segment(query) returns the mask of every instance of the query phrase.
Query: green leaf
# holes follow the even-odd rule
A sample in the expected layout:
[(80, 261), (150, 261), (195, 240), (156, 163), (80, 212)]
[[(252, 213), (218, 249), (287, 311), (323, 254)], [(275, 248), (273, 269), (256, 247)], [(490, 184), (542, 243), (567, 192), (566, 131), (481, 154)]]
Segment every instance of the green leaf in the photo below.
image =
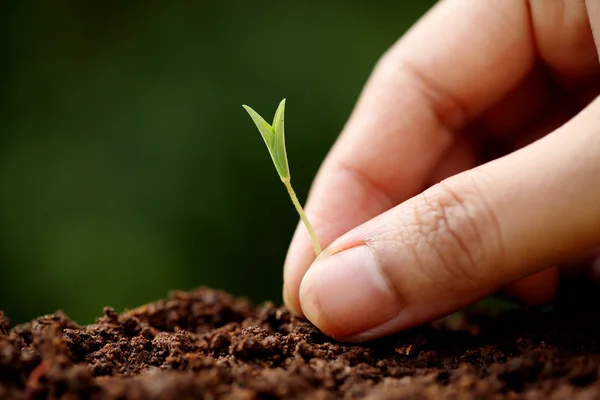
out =
[(274, 164), (279, 175), (282, 180), (289, 179), (290, 175), (285, 144), (284, 123), (285, 99), (283, 99), (279, 105), (275, 114), (272, 126), (267, 123), (261, 116), (248, 106), (243, 105), (257, 127), (268, 149)]
[(277, 109), (274, 117), (272, 129), (273, 129), (275, 140), (274, 140), (272, 156), (276, 166), (279, 165), (282, 167), (277, 169), (282, 179), (290, 176), (285, 143), (284, 121), (285, 105), (286, 101), (284, 98), (280, 103)]
[(266, 145), (269, 150), (273, 147), (274, 138), (274, 134), (270, 125), (256, 112), (250, 107), (244, 104), (243, 107), (248, 113), (254, 122), (259, 131), (263, 138)]

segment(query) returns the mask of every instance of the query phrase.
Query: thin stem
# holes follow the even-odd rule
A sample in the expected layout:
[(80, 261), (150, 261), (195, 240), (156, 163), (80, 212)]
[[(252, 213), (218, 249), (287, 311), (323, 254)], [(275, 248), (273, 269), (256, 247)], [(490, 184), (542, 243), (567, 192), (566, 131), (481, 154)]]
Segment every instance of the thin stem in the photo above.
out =
[(290, 181), (289, 177), (282, 180), (297, 211), (300, 217), (307, 229), (313, 245), (317, 257), (321, 254), (322, 250), (316, 234), (303, 209), (292, 187)]

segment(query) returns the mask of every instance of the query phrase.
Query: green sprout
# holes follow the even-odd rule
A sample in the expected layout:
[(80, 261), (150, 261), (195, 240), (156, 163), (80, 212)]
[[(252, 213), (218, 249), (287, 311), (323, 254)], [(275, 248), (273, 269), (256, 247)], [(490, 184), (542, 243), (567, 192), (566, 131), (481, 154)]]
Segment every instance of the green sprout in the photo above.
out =
[(267, 147), (280, 178), (285, 186), (294, 205), (309, 234), (317, 257), (322, 252), (321, 247), (315, 232), (304, 211), (291, 185), (289, 168), (285, 146), (284, 123), (285, 99), (283, 99), (277, 108), (272, 125), (266, 122), (260, 115), (247, 105), (242, 105), (254, 122), (260, 133)]

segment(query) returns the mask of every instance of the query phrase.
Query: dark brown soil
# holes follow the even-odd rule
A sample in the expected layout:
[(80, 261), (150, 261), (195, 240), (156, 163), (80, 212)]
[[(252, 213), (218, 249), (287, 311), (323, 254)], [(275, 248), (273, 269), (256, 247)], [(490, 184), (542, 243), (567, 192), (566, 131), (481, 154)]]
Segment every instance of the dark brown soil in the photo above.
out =
[(600, 398), (600, 319), (597, 312), (524, 311), (512, 311), (497, 318), (464, 317), (425, 327), (365, 345), (346, 345), (332, 341), (307, 322), (291, 317), (285, 309), (268, 304), (255, 308), (249, 303), (212, 290), (202, 289), (189, 293), (175, 292), (168, 298), (119, 315), (107, 307), (95, 324), (80, 327), (59, 312), (10, 329), (7, 319), (0, 313), (0, 399), (80, 398), (103, 399), (168, 399), (207, 398), (239, 399), (312, 398), (424, 399), (437, 398), (477, 399), (516, 398), (534, 399)]

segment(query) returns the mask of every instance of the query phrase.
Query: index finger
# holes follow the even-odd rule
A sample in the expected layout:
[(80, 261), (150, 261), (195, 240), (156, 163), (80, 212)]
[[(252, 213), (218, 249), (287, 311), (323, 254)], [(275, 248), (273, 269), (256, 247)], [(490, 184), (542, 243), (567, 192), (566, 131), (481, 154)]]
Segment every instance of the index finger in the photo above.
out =
[[(526, 2), (513, 0), (507, 1), (447, 0), (438, 4), (381, 58), (373, 72), (343, 132), (324, 162), (312, 187), (306, 210), (324, 248), (344, 233), (416, 194), (423, 189), (428, 178), (444, 153), (453, 142), (457, 131), (513, 89), (532, 69), (535, 57), (530, 31), (530, 19)], [(299, 289), (302, 278), (315, 257), (308, 234), (299, 225), (292, 241), (284, 266), (284, 300), (291, 310), (300, 315)]]

